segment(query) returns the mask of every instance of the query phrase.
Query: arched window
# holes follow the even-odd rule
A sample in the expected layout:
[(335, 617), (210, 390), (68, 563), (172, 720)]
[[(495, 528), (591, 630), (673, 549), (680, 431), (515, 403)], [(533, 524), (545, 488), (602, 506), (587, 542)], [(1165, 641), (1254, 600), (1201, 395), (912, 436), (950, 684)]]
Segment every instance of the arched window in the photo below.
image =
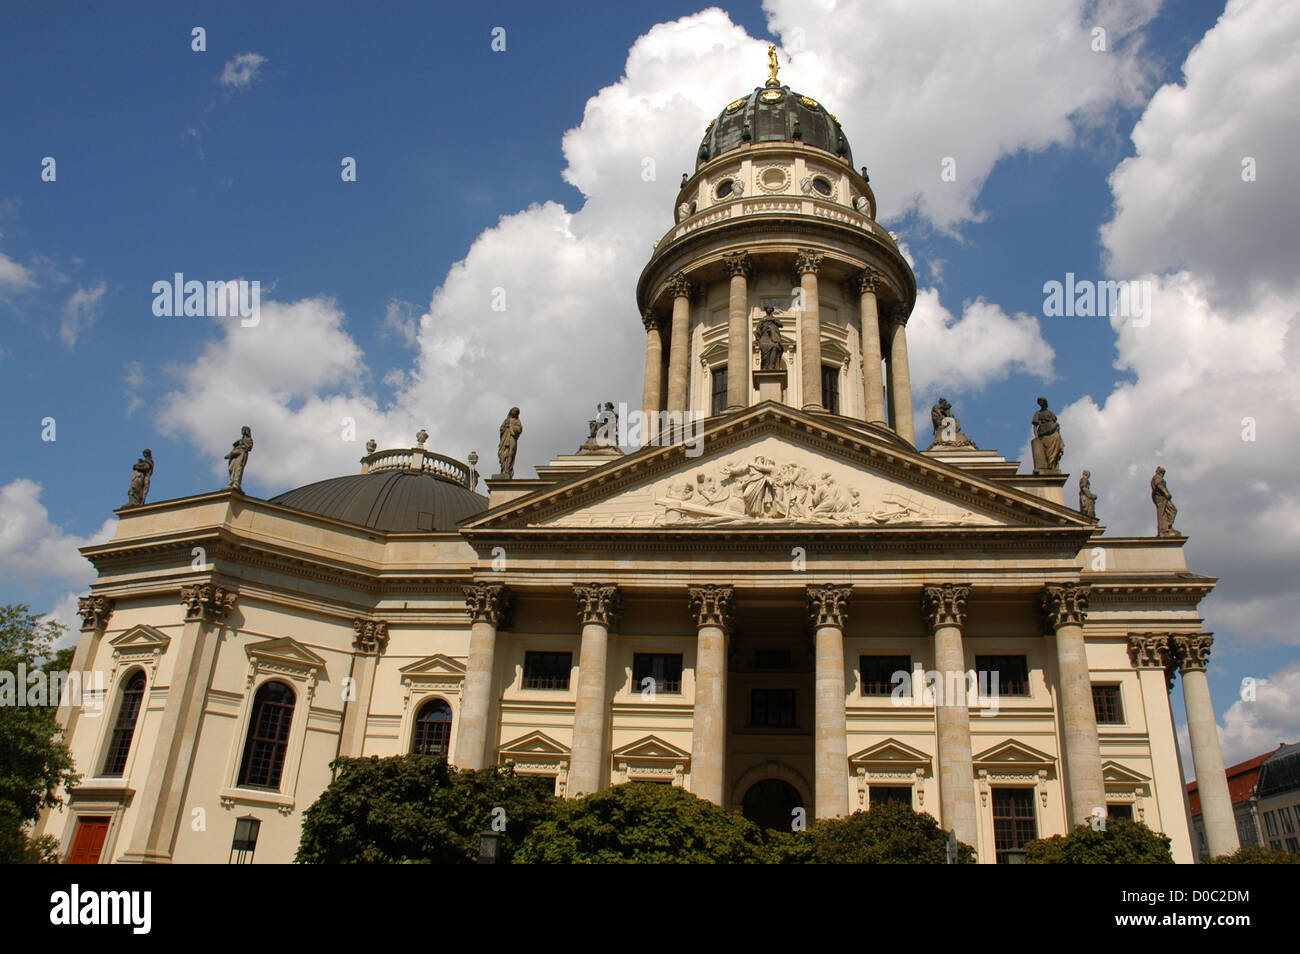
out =
[(123, 685), (116, 718), (102, 770), (102, 775), (106, 777), (121, 777), (124, 772), (145, 690), (146, 681), (144, 672), (137, 670)]
[(447, 702), (435, 698), (424, 703), (419, 709), (416, 720), (412, 750), (413, 754), (428, 755), (447, 755), (452, 721), (451, 708)]
[(239, 778), (239, 786), (279, 790), (295, 703), (295, 695), (292, 689), (282, 682), (270, 681), (260, 686), (254, 698)]

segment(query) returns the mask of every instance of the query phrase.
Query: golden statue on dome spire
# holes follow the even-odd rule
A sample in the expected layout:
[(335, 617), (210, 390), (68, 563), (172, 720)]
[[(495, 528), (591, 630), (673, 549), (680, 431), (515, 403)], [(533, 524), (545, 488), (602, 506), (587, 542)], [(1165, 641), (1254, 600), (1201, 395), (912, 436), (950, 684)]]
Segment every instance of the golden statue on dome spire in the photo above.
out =
[(768, 87), (779, 87), (778, 72), (780, 67), (775, 44), (769, 44), (767, 56), (768, 60), (769, 76), (765, 85)]

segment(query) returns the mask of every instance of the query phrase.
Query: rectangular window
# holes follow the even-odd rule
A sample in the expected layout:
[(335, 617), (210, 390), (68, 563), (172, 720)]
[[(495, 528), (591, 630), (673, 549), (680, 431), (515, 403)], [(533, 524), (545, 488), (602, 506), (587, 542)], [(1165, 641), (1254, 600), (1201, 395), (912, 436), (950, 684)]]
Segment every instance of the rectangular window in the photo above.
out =
[(910, 679), (911, 660), (910, 656), (877, 655), (862, 655), (860, 659), (861, 693), (864, 696), (890, 696), (895, 688), (894, 675), (899, 672), (908, 673)]
[(1282, 831), (1287, 834), (1291, 834), (1295, 833), (1295, 829), (1292, 818), (1291, 809), (1285, 806), (1278, 810), (1278, 814), (1281, 820), (1282, 827)]
[(1029, 841), (1037, 837), (1033, 789), (1024, 787), (1006, 788), (995, 787), (992, 792), (996, 863), (1006, 863), (1005, 851), (1021, 849)]
[(1300, 841), (1293, 837), (1285, 839), (1286, 850), (1291, 853), (1300, 853)]
[(659, 654), (635, 653), (633, 666), (634, 692), (641, 692), (652, 685), (655, 693), (677, 694), (681, 693), (682, 679), (682, 654)]
[(790, 728), (796, 726), (795, 705), (795, 689), (753, 689), (751, 693), (750, 726), (760, 728)]
[(569, 688), (572, 665), (572, 652), (525, 652), (523, 689), (565, 690)]
[(1097, 724), (1124, 724), (1124, 719), (1119, 685), (1115, 684), (1092, 685), (1092, 693), (1095, 716)]
[(1264, 812), (1264, 818), (1265, 826), (1267, 833), (1271, 836), (1275, 836), (1279, 834), (1277, 820), (1274, 812)]
[(912, 788), (909, 786), (869, 785), (869, 807), (874, 808), (878, 806), (892, 804), (902, 804), (908, 807), (912, 806)]
[[(1027, 662), (1026, 656), (976, 656), (976, 667), (981, 686), (985, 685), (985, 678), (988, 678), (989, 692), (992, 693), (992, 673), (998, 673), (997, 694), (1005, 696), (1026, 696), (1030, 695)], [(989, 673), (989, 677), (984, 677), (983, 673)]]
[(727, 399), (728, 381), (727, 368), (723, 366), (712, 371), (711, 378), (711, 415), (718, 415), (724, 412), (727, 406)]
[(839, 385), (840, 371), (837, 367), (823, 366), (821, 375), (822, 404), (830, 413), (839, 414)]
[(1131, 804), (1123, 803), (1108, 803), (1107, 808), (1107, 817), (1113, 819), (1120, 818), (1132, 820), (1133, 816), (1133, 809)]

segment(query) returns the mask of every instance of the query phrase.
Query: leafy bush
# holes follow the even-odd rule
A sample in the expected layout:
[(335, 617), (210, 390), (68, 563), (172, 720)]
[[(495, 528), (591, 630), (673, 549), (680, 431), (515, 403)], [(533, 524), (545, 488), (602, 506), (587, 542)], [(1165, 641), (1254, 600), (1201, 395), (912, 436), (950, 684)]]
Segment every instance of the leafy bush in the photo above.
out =
[[(806, 843), (806, 861), (810, 863), (835, 864), (946, 864), (948, 835), (928, 813), (917, 813), (905, 804), (884, 804), (865, 812), (856, 812), (844, 818), (819, 820), (813, 823), (803, 835), (794, 837)], [(974, 848), (964, 843), (958, 843), (958, 863), (974, 863)]]
[(1169, 836), (1153, 831), (1143, 824), (1127, 819), (1117, 818), (1108, 820), (1104, 830), (1095, 830), (1088, 824), (1077, 825), (1069, 834), (1033, 840), (1026, 844), (1027, 862), (1031, 864), (1173, 864)]
[(1300, 864), (1300, 854), (1264, 848), (1256, 846), (1243, 846), (1232, 854), (1222, 855), (1207, 859), (1203, 859), (1203, 863), (1218, 864)]

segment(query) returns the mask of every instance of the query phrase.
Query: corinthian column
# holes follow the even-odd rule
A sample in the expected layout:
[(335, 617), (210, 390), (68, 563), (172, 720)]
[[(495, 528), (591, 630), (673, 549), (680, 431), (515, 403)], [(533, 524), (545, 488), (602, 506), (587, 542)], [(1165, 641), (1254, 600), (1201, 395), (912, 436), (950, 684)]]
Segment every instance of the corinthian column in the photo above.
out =
[(609, 704), (606, 675), (610, 629), (616, 625), (622, 610), (622, 596), (618, 586), (603, 584), (574, 584), (573, 589), (578, 601), (582, 631), (570, 771), (567, 792), (570, 797), (581, 797), (606, 787), (609, 766), (606, 748), (609, 726)]
[[(681, 415), (685, 412), (687, 400), (689, 350), (690, 301), (695, 285), (680, 271), (668, 281), (668, 290), (673, 299), (670, 340), (667, 401), (669, 412)], [(679, 424), (683, 419), (679, 416), (674, 421)]]
[(489, 735), (494, 721), (491, 717), (495, 676), (495, 652), (498, 627), (504, 624), (512, 607), (514, 595), (501, 583), (473, 583), (463, 586), (471, 627), (469, 652), (463, 687), (463, 695), (454, 764), (459, 768), (475, 770), (485, 768), (489, 759)]
[(823, 254), (814, 250), (806, 249), (796, 253), (795, 270), (799, 278), (803, 302), (803, 312), (800, 317), (800, 340), (801, 382), (804, 410), (824, 410), (821, 382), (821, 342), (818, 273), (821, 267)]
[(892, 306), (889, 312), (889, 342), (888, 381), (890, 398), (889, 421), (896, 433), (915, 446), (915, 439), (905, 327), (909, 313), (901, 306)]
[(1211, 857), (1234, 853), (1239, 847), (1233, 809), (1221, 751), (1216, 720), (1205, 671), (1213, 640), (1212, 634), (1175, 635), (1170, 638), (1171, 648), (1182, 678), (1190, 742), (1208, 849)]
[(378, 657), (383, 654), (389, 639), (387, 621), (360, 617), (354, 619), (353, 659), (345, 699), (345, 708), (339, 750), (340, 756), (361, 757), (364, 753), (365, 732)]
[(1106, 812), (1105, 789), (1089, 667), (1082, 627), (1086, 615), (1090, 588), (1088, 584), (1045, 585), (1041, 600), (1046, 623), (1055, 636), (1065, 766), (1072, 825), (1086, 823), (1093, 812)]
[[(977, 830), (969, 717), (965, 696), (966, 670), (962, 633), (970, 587), (964, 585), (944, 584), (924, 587), (922, 593), (923, 614), (934, 635), (936, 668), (941, 680), (935, 709), (942, 823), (943, 827), (954, 831), (961, 842), (977, 846)], [(959, 693), (951, 690), (958, 684), (963, 688)]]
[(730, 274), (728, 337), (727, 411), (740, 409), (747, 406), (751, 387), (749, 361), (752, 348), (748, 324), (748, 278), (752, 273), (752, 264), (747, 252), (736, 252), (724, 256), (724, 262)]
[(732, 623), (733, 589), (729, 586), (707, 585), (688, 589), (691, 610), (698, 627), (692, 745), (691, 791), (698, 796), (722, 806), (724, 798), (726, 745), (727, 643)]
[(643, 446), (653, 443), (658, 430), (659, 413), (662, 409), (663, 384), (662, 379), (663, 368), (662, 347), (662, 319), (658, 312), (650, 309), (642, 316), (647, 335), (643, 398), (643, 412), (644, 418), (642, 432)]
[[(76, 646), (69, 672), (78, 674), (77, 678), (83, 678), (93, 667), (99, 647), (114, 609), (115, 599), (94, 595), (78, 598), (78, 613), (82, 617), (81, 637)], [(60, 698), (56, 718), (64, 730), (63, 739), (71, 742), (82, 709), (86, 707), (89, 700), (87, 693), (89, 687), (83, 681), (80, 706), (71, 706), (66, 698)], [(100, 704), (104, 712), (109, 712), (110, 698), (104, 698)]]
[(205, 583), (181, 589), (181, 602), (185, 609), (185, 624), (147, 774), (139, 803), (139, 816), (124, 861), (140, 863), (166, 863), (171, 861), (200, 725), (220, 641), (220, 631), (237, 600), (237, 592), (217, 584)]
[(843, 627), (847, 616), (852, 586), (808, 586), (807, 601), (814, 630), (815, 656), (815, 818), (831, 818), (847, 816), (849, 803), (846, 725)]
[(880, 283), (880, 274), (875, 268), (868, 268), (858, 275), (854, 281), (860, 300), (860, 307), (865, 400), (865, 417), (868, 422), (884, 425), (888, 419), (885, 405), (880, 328), (876, 293)]

